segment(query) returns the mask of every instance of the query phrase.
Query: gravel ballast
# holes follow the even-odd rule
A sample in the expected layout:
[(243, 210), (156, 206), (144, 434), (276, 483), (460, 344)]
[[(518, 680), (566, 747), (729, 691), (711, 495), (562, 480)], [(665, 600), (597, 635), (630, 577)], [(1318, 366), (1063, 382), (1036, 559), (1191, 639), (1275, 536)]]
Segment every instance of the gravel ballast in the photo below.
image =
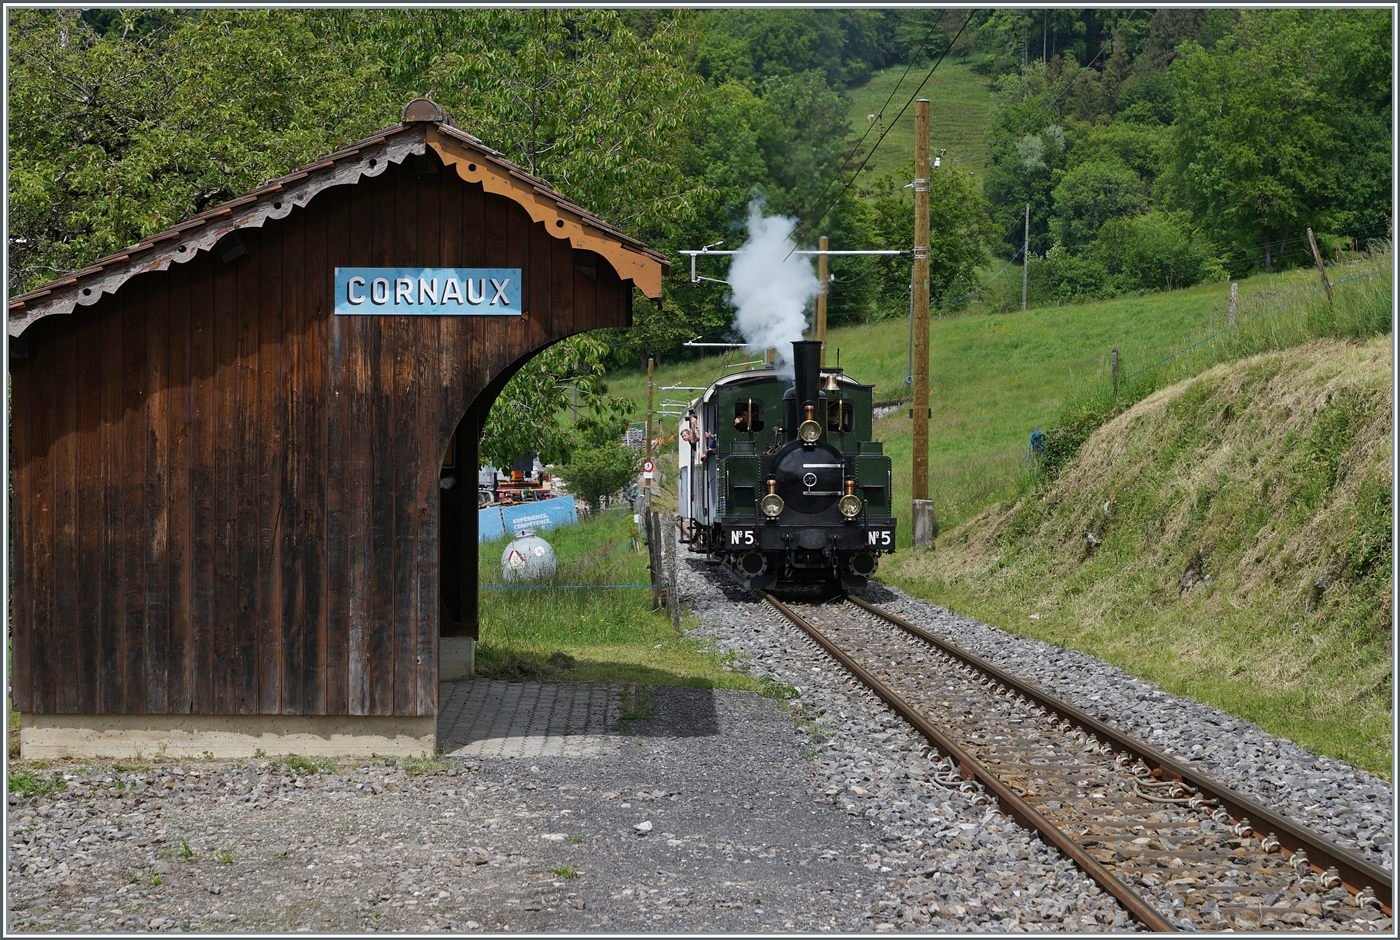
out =
[[(8, 930), (407, 931), (735, 932), (742, 931), (1092, 931), (1137, 929), (1117, 903), (1050, 848), (969, 794), (932, 784), (921, 740), (777, 614), (727, 585), (725, 574), (690, 558), (681, 564), (681, 595), (701, 625), (694, 632), (739, 655), (740, 664), (790, 697), (659, 687), (616, 732), (620, 747), (609, 757), (482, 758), (442, 762), (416, 771), (410, 762), (343, 762), (334, 769), (292, 771), (272, 761), (150, 764), (146, 769), (70, 764), (33, 771), (71, 775), (61, 793), (25, 798), (11, 793), (8, 817)], [(869, 598), (1005, 667), (1073, 698), (1074, 702), (1321, 830), (1335, 833), (1389, 869), (1393, 816), (1385, 784), (1339, 762), (1322, 760), (1209, 708), (1176, 699), (1086, 656), (1025, 640), (881, 588)]]

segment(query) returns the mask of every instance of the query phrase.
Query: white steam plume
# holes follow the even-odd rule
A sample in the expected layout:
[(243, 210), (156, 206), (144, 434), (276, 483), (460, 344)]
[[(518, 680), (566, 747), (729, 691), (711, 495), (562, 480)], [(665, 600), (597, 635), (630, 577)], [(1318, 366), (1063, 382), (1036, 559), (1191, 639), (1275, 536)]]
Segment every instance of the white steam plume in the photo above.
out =
[(779, 371), (791, 373), (791, 343), (802, 339), (807, 325), (805, 310), (819, 292), (819, 283), (808, 258), (791, 253), (795, 245), (790, 238), (798, 220), (781, 216), (763, 217), (763, 203), (756, 199), (749, 204), (748, 239), (733, 255), (728, 278), (731, 293), (728, 299), (736, 308), (735, 327), (746, 342), (750, 352), (775, 348)]

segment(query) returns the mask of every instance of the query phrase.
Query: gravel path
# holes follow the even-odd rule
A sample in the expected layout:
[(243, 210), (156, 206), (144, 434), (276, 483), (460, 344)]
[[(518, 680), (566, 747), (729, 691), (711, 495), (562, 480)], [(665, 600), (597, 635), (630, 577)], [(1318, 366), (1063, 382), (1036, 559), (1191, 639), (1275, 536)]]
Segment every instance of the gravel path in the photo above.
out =
[[(844, 678), (813, 645), (773, 613), (727, 587), (718, 572), (692, 559), (683, 564), (681, 587), (705, 637), (737, 653), (751, 673), (798, 690), (791, 701), (735, 692), (662, 688), (617, 732), (618, 748), (599, 757), (470, 758), (421, 768), (360, 762), (309, 772), (270, 762), (198, 762), (138, 769), (70, 764), (33, 771), (71, 776), (60, 793), (24, 798), (12, 793), (8, 809), (7, 930), (416, 931), (442, 930), (612, 932), (953, 930), (987, 932), (1133, 930), (1123, 910), (1054, 851), (968, 796), (932, 785), (917, 736)], [(1075, 696), (1076, 703), (1218, 773), (1240, 789), (1288, 796), (1288, 812), (1356, 840), (1389, 868), (1392, 799), (1385, 785), (1337, 762), (1321, 761), (1242, 723), (1128, 679), (1112, 694), (1100, 683), (1117, 672), (1088, 657), (1026, 641), (890, 592), (873, 599), (940, 630), (981, 655)]]

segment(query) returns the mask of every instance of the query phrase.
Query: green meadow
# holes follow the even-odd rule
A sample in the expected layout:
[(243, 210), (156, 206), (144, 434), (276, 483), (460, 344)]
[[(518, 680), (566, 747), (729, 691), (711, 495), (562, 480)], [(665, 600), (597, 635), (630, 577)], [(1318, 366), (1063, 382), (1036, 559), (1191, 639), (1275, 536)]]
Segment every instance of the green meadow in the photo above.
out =
[(846, 91), (849, 99), (850, 143), (854, 144), (870, 129), (862, 146), (867, 154), (879, 138), (880, 126), (871, 129), (869, 114), (883, 115), (884, 138), (871, 157), (861, 178), (873, 180), (895, 170), (913, 158), (914, 136), (914, 108), (911, 104), (896, 121), (896, 117), (922, 82), (928, 78), (918, 96), (930, 100), (930, 146), (932, 156), (945, 149), (944, 163), (970, 171), (979, 178), (986, 164), (986, 128), (990, 125), (993, 101), (990, 78), (975, 73), (968, 64), (956, 64), (950, 57), (930, 75), (931, 63), (911, 69), (904, 78), (905, 65), (893, 65), (875, 74), (865, 85)]

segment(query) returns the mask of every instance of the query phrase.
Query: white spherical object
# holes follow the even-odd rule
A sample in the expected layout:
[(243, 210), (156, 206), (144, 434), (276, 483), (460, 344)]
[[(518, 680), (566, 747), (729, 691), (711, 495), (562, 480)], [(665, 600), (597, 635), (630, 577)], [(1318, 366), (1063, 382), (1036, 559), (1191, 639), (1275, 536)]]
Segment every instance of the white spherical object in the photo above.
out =
[(549, 543), (535, 535), (533, 530), (523, 530), (503, 551), (501, 562), (502, 580), (506, 582), (536, 582), (549, 579), (554, 575), (557, 567), (555, 552)]

